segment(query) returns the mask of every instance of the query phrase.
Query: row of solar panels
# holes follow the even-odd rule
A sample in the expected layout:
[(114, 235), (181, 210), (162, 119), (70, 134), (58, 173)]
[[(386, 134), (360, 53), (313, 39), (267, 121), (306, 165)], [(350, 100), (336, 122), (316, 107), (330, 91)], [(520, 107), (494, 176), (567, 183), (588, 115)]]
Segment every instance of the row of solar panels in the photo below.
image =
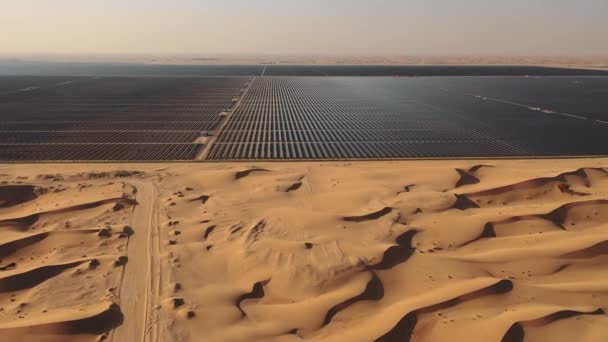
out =
[(173, 160), (193, 160), (204, 146), (197, 144), (116, 144), (109, 143), (103, 144), (96, 144), (82, 143), (80, 144), (32, 144), (10, 145), (0, 144), (0, 160), (7, 161), (61, 161), (98, 160), (102, 161), (111, 160), (140, 161)]

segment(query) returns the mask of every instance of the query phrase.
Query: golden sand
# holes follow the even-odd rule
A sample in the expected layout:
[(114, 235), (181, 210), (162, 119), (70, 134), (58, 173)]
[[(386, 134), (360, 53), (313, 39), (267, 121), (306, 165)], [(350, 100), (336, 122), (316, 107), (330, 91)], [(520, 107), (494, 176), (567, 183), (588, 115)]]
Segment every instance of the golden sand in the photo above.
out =
[(2, 341), (295, 341), (303, 340), (326, 341), (604, 341), (608, 335), (608, 267), (608, 159), (535, 160), (251, 163), (115, 164), (41, 164), (0, 166), (0, 336)]

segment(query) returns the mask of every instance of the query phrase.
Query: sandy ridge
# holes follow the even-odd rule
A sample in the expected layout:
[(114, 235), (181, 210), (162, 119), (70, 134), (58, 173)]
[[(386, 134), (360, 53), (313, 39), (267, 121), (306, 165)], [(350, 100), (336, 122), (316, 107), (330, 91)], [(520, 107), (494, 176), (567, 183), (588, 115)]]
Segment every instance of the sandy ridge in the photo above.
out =
[[(603, 266), (608, 260), (608, 162), (601, 158), (552, 161), (504, 160), (473, 161), (256, 163), (252, 164), (129, 164), (129, 170), (139, 172), (120, 178), (111, 173), (125, 165), (69, 165), (61, 181), (38, 182), (36, 176), (47, 165), (28, 165), (29, 178), (18, 181), (43, 187), (61, 183), (66, 189), (53, 194), (52, 198), (66, 201), (56, 213), (54, 204), (44, 202), (45, 192), (33, 198), (28, 187), (21, 196), (4, 199), (0, 189), (0, 204), (21, 207), (14, 216), (9, 208), (0, 209), (9, 220), (0, 222), (0, 230), (12, 234), (0, 243), (0, 268), (15, 260), (17, 267), (0, 271), (0, 305), (8, 313), (0, 315), (0, 329), (26, 341), (44, 335), (51, 340), (83, 340), (198, 341), (294, 341), (304, 339), (326, 341), (436, 341), (456, 338), (475, 341), (573, 340), (600, 341), (607, 334), (608, 274)], [(91, 203), (88, 189), (112, 182), (138, 204), (134, 207), (105, 203), (91, 207), (79, 207), (77, 203)], [(65, 247), (50, 265), (61, 268), (49, 276), (34, 260), (56, 242)], [(71, 175), (93, 170), (111, 174), (106, 179), (70, 181)], [(24, 177), (23, 166), (12, 165), (2, 168), (8, 183), (17, 184), (17, 175)], [(30, 285), (9, 280), (33, 270), (46, 275)], [(36, 221), (11, 222), (40, 206), (46, 208)], [(134, 232), (127, 241), (118, 237), (122, 225), (129, 224)], [(53, 294), (67, 290), (74, 293), (58, 304)], [(74, 317), (93, 321), (101, 330), (88, 328), (90, 323), (74, 323)], [(74, 287), (69, 279), (80, 274), (89, 275)], [(36, 312), (44, 307), (53, 312), (52, 320)], [(115, 266), (121, 255), (129, 257), (126, 265)], [(97, 296), (117, 284), (121, 290)], [(108, 191), (103, 198), (124, 198)], [(78, 196), (78, 181), (87, 183)], [(31, 232), (32, 227), (44, 227), (43, 233)], [(28, 255), (36, 258), (31, 261), (18, 260)], [(28, 315), (20, 319), (17, 310)], [(93, 259), (100, 263), (90, 268)]]

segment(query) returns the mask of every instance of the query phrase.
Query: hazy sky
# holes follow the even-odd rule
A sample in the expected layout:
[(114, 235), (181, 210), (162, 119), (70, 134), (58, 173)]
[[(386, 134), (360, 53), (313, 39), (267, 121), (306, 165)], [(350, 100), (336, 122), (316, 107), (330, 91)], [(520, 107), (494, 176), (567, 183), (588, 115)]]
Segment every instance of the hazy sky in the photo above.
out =
[(58, 54), (135, 53), (169, 54), (186, 53), (354, 54), (367, 55), (398, 54), (412, 55), (429, 54), (452, 55), (556, 55), (593, 56), (608, 55), (608, 0), (323, 0), (56, 0), (1, 0), (0, 5), (0, 53), (13, 54), (54, 53)]

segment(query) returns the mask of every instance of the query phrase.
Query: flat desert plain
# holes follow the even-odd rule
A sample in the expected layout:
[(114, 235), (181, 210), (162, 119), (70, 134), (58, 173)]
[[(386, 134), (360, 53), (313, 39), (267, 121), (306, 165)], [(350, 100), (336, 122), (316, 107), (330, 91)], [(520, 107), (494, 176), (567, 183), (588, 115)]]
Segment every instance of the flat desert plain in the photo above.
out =
[(5, 164), (0, 166), (0, 337), (2, 341), (442, 341), (606, 341), (608, 327), (608, 159), (593, 159), (239, 163), (91, 164)]

